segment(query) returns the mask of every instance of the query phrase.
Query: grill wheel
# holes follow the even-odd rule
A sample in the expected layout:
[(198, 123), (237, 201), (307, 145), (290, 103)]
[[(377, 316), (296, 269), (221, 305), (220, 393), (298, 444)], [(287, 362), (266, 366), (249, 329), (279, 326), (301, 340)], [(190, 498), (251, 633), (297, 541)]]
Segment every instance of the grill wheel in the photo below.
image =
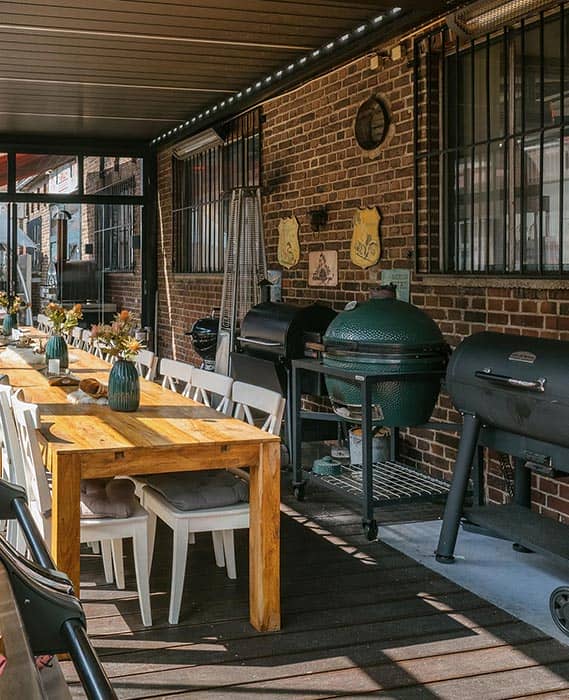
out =
[(569, 587), (562, 586), (557, 588), (551, 593), (550, 600), (550, 610), (553, 620), (557, 626), (564, 634), (569, 636)]

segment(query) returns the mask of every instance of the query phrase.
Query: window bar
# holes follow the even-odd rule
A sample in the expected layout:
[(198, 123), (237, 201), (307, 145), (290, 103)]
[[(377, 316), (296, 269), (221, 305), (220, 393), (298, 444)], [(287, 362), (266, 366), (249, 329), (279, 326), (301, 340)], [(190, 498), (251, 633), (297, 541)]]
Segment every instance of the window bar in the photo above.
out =
[(525, 81), (526, 61), (525, 51), (526, 37), (525, 21), (521, 20), (521, 74), (520, 78), (521, 82), (521, 128), (520, 151), (520, 199), (521, 213), (520, 248), (520, 272), (523, 274), (525, 266), (525, 244), (527, 219), (526, 208), (526, 187), (525, 179), (526, 175), (525, 158), (525, 139), (526, 117), (525, 111), (526, 107), (526, 85)]
[(492, 133), (491, 114), (491, 110), (490, 106), (491, 102), (490, 81), (491, 74), (490, 67), (491, 56), (490, 45), (490, 34), (487, 34), (486, 39), (486, 122), (486, 135), (487, 139), (486, 162), (486, 229), (485, 252), (485, 260), (484, 269), (479, 271), (488, 272), (490, 263), (490, 212), (491, 198), (490, 194), (491, 190), (490, 186), (491, 176), (491, 139)]
[(509, 186), (511, 175), (509, 168), (510, 158), (510, 151), (512, 147), (511, 135), (509, 128), (510, 121), (509, 110), (510, 103), (509, 96), (511, 87), (510, 82), (509, 39), (510, 31), (506, 26), (503, 36), (504, 85), (503, 95), (504, 99), (504, 133), (503, 164), (502, 164), (504, 176), (503, 208), (502, 241), (503, 254), (502, 263), (502, 272), (507, 272), (509, 268), (508, 253), (508, 245), (509, 233), (511, 229), (511, 223), (510, 219), (511, 211), (509, 205)]
[(565, 64), (566, 46), (565, 35), (566, 29), (565, 4), (562, 4), (560, 10), (560, 114), (560, 136), (559, 151), (560, 155), (559, 162), (560, 166), (559, 175), (559, 238), (558, 242), (559, 250), (559, 272), (561, 275), (564, 271), (564, 181), (565, 155), (564, 142), (565, 120)]
[[(419, 208), (420, 198), (419, 175), (419, 164), (418, 157), (419, 147), (418, 143), (419, 135), (419, 118), (418, 114), (419, 106), (419, 56), (418, 41), (414, 39), (413, 46), (413, 100), (414, 104), (413, 115), (413, 121), (414, 137), (413, 141), (414, 161), (414, 180), (415, 184), (414, 195), (414, 226), (415, 256), (415, 271), (419, 272), (420, 261), (419, 248)], [(431, 272), (431, 262), (427, 253), (427, 262), (426, 266), (427, 272)], [(428, 197), (427, 199), (427, 209), (429, 206)]]
[(431, 132), (432, 128), (432, 107), (431, 102), (428, 97), (431, 93), (431, 81), (432, 63), (431, 59), (432, 47), (432, 35), (429, 33), (427, 41), (426, 82), (425, 80), (425, 94), (427, 98), (425, 102), (426, 106), (426, 142), (427, 146), (426, 165), (427, 195), (427, 220), (426, 224), (427, 242), (427, 254), (430, 260), (431, 246), (431, 220), (432, 214), (431, 210), (432, 198), (432, 187), (431, 150), (432, 136)]
[(540, 168), (539, 179), (539, 216), (538, 227), (539, 235), (537, 248), (538, 262), (538, 269), (539, 275), (543, 273), (544, 242), (543, 227), (544, 205), (544, 187), (543, 182), (544, 154), (545, 134), (544, 136), (545, 122), (545, 61), (544, 38), (544, 15), (541, 11), (539, 28), (540, 56), (540, 135), (539, 168)]
[[(476, 116), (475, 95), (475, 40), (471, 39), (470, 49), (471, 65), (470, 78), (471, 76), (471, 123), (470, 172), (470, 230), (469, 234), (470, 244), (470, 272), (473, 273), (475, 269), (474, 264), (475, 218), (475, 170), (476, 148), (475, 144), (476, 140), (475, 121)], [(465, 228), (469, 225), (465, 220)]]
[(456, 33), (456, 57), (455, 84), (456, 114), (455, 118), (456, 126), (454, 147), (455, 149), (455, 190), (454, 194), (455, 198), (455, 231), (454, 242), (455, 252), (453, 264), (456, 272), (460, 271), (461, 267), (459, 258), (460, 250), (459, 227), (460, 208), (459, 185), (460, 150), (459, 151), (460, 108), (460, 58), (459, 54), (460, 48), (460, 37)]

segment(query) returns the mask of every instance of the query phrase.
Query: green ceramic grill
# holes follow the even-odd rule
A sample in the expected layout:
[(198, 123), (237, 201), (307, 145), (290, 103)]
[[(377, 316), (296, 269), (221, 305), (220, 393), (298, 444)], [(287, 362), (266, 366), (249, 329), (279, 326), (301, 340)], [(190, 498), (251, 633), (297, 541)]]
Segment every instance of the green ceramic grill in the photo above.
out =
[[(448, 348), (437, 325), (425, 312), (413, 305), (393, 298), (392, 292), (384, 291), (383, 295), (362, 303), (353, 302), (331, 322), (324, 337), (324, 366), (348, 370), (357, 373), (390, 375), (376, 384), (372, 393), (372, 415), (374, 420), (390, 427), (418, 425), (428, 421), (437, 399), (448, 358)], [(327, 376), (326, 384), (335, 411), (353, 421), (361, 421), (361, 399), (359, 383)]]

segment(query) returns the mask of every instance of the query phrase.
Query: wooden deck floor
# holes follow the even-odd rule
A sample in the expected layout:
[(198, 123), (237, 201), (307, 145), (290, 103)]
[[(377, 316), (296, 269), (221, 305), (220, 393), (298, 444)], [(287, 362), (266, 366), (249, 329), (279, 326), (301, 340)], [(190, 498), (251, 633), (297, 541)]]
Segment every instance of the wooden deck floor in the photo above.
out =
[[(501, 698), (569, 698), (569, 648), (423, 567), (380, 542), (368, 543), (362, 534), (357, 513), (330, 493), (311, 491), (311, 499), (301, 503), (287, 497), (282, 516), (282, 580), (283, 630), (275, 634), (257, 634), (247, 622), (246, 532), (237, 533), (239, 579), (233, 583), (215, 566), (210, 539), (206, 534), (191, 547), (181, 621), (176, 627), (166, 624), (171, 539), (165, 528), (159, 531), (151, 583), (154, 625), (150, 630), (141, 627), (131, 562), (127, 553), (127, 591), (118, 591), (103, 582), (101, 558), (86, 553), (82, 558), (82, 593), (89, 621), (89, 632), (120, 698), (155, 698), (283, 700), (368, 696), (400, 699), (491, 700)], [(383, 520), (414, 519), (436, 514), (437, 509), (429, 507), (384, 510)], [(75, 697), (84, 697), (69, 661), (63, 665)]]

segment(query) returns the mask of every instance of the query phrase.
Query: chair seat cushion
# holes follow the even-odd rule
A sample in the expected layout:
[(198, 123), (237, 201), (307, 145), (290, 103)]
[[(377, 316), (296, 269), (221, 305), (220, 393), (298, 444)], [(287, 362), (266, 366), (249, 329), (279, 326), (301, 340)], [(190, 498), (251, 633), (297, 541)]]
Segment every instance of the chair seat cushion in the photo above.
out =
[(139, 513), (140, 509), (138, 502), (134, 494), (134, 484), (127, 479), (90, 479), (81, 481), (81, 518), (88, 519), (113, 518), (127, 518)]
[(185, 511), (208, 509), (226, 506), (248, 501), (248, 486), (244, 481), (223, 470), (207, 470), (203, 471), (170, 473), (151, 475), (145, 478), (146, 484), (155, 490), (177, 509)]

